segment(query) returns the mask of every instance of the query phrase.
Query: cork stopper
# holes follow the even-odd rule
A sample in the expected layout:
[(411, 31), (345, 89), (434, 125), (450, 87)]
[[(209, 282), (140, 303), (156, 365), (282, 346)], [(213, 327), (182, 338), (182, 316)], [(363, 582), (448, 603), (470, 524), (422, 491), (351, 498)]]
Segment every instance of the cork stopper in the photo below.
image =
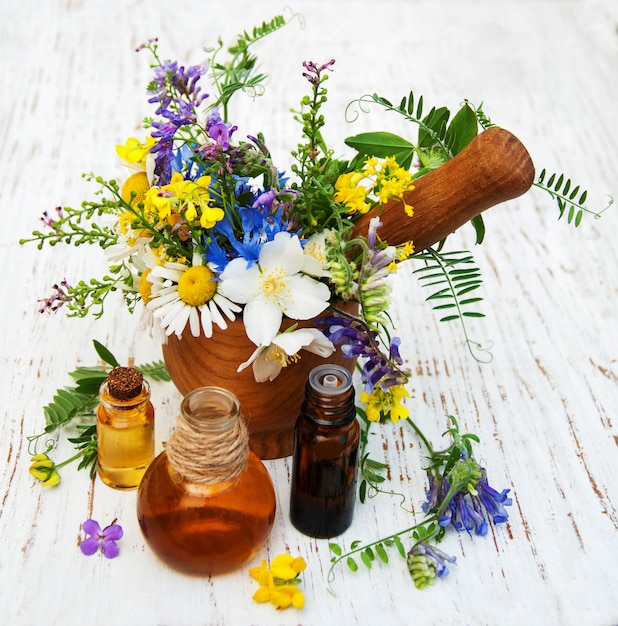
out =
[(131, 399), (139, 395), (142, 390), (143, 384), (143, 376), (140, 371), (132, 367), (116, 367), (108, 375), (107, 380), (108, 392), (114, 399), (123, 401)]

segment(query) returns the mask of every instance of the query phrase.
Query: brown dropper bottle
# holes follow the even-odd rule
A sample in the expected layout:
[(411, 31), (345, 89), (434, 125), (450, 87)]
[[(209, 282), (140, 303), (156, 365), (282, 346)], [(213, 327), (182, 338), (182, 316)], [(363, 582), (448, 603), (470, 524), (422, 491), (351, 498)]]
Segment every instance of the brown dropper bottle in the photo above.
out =
[(314, 368), (311, 372), (305, 388), (305, 398), (295, 427), (290, 508), (290, 519), (297, 529), (308, 536), (323, 538), (337, 536), (346, 530), (351, 523), (354, 509), (359, 435), (351, 373), (339, 366), (326, 364)]

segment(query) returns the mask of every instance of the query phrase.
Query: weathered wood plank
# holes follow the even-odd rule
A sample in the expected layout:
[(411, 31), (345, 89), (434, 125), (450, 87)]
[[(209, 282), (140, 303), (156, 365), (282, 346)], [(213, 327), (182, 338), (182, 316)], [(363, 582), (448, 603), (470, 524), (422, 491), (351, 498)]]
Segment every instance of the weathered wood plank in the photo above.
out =
[[(43, 427), (41, 410), (77, 363), (91, 364), (96, 357), (90, 341), (96, 337), (120, 358), (142, 362), (159, 358), (159, 350), (119, 305), (99, 321), (40, 316), (36, 304), (56, 281), (104, 271), (102, 256), (89, 249), (43, 250), (19, 246), (16, 241), (36, 227), (39, 214), (60, 204), (76, 205), (94, 190), (79, 176), (84, 170), (120, 177), (113, 146), (135, 132), (147, 110), (144, 95), (149, 59), (132, 51), (146, 37), (159, 36), (162, 54), (190, 63), (199, 60), (200, 49), (221, 34), (225, 39), (283, 10), (278, 2), (133, 2), (70, 0), (43, 3), (24, 0), (2, 6), (0, 24), (3, 183), (0, 198), (5, 219), (0, 232), (0, 257), (5, 274), (0, 286), (4, 332), (0, 334), (1, 375), (0, 467), (0, 603), (6, 624), (252, 624), (329, 624), (335, 614), (344, 624), (369, 624), (380, 620), (395, 624), (618, 624), (612, 571), (618, 552), (616, 496), (617, 319), (616, 216), (610, 209), (600, 221), (585, 219), (579, 231), (560, 222), (548, 196), (537, 190), (486, 213), (487, 242), (474, 253), (483, 270), (486, 320), (469, 325), (470, 336), (491, 348), (492, 362), (480, 365), (467, 353), (459, 327), (440, 323), (424, 301), (426, 294), (405, 264), (394, 279), (396, 303), (393, 313), (407, 363), (415, 374), (410, 387), (414, 417), (437, 443), (450, 414), (481, 437), (481, 455), (495, 487), (512, 486), (514, 501), (509, 522), (483, 539), (452, 535), (442, 545), (459, 559), (449, 578), (422, 592), (415, 590), (401, 560), (353, 574), (338, 568), (332, 597), (325, 588), (330, 556), (325, 542), (303, 538), (287, 523), (290, 460), (269, 461), (280, 507), (264, 557), (287, 549), (307, 558), (304, 612), (278, 612), (250, 601), (255, 587), (245, 570), (213, 580), (182, 577), (159, 564), (144, 544), (135, 517), (135, 493), (117, 493), (67, 468), (60, 487), (43, 491), (28, 475), (27, 437)], [(304, 92), (301, 61), (337, 59), (329, 90), (327, 140), (340, 147), (345, 137), (374, 127), (409, 133), (410, 126), (377, 112), (350, 125), (344, 121), (345, 106), (355, 97), (375, 91), (395, 101), (413, 89), (430, 103), (455, 106), (466, 97), (524, 141), (537, 165), (566, 172), (590, 189), (590, 205), (604, 206), (604, 193), (615, 194), (618, 159), (618, 84), (615, 79), (618, 11), (613, 2), (433, 2), (359, 1), (297, 2), (306, 29), (294, 24), (260, 47), (262, 67), (273, 76), (261, 101), (245, 100), (234, 113), (245, 132), (266, 131), (271, 150), (286, 164), (300, 130), (289, 113)], [(421, 450), (410, 429), (399, 423), (376, 431), (371, 444), (372, 456), (390, 463), (390, 488), (407, 496), (403, 507), (396, 497), (381, 495), (358, 507), (354, 523), (340, 541), (372, 540), (410, 525), (425, 495)], [(91, 515), (106, 524), (118, 517), (125, 530), (120, 559), (84, 558), (76, 547), (81, 523)], [(154, 384), (159, 448), (172, 429), (180, 396), (169, 384)], [(462, 228), (452, 245), (474, 248), (472, 229)], [(54, 454), (60, 459), (72, 453), (63, 439)]]

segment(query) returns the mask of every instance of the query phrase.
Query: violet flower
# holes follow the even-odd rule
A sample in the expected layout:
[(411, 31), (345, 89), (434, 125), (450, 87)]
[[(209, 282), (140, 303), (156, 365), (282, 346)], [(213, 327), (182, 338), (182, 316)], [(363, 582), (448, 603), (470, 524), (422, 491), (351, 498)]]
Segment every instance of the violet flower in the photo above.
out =
[(65, 279), (58, 284), (54, 284), (52, 294), (47, 298), (37, 299), (41, 304), (40, 313), (53, 313), (55, 312), (66, 303), (70, 302), (75, 298), (68, 292), (73, 288)]
[(116, 520), (110, 525), (101, 530), (99, 523), (96, 520), (90, 519), (83, 523), (82, 528), (88, 537), (80, 542), (80, 549), (82, 553), (88, 556), (95, 554), (100, 549), (104, 556), (109, 559), (117, 557), (119, 553), (119, 549), (116, 542), (121, 539), (123, 535), (123, 531), (120, 525), (116, 524)]
[(482, 536), (488, 533), (487, 515), (496, 524), (505, 522), (509, 517), (504, 507), (512, 505), (512, 499), (508, 497), (509, 489), (498, 492), (488, 484), (486, 469), (482, 467), (472, 458), (462, 457), (449, 472), (448, 476), (436, 476), (430, 471), (428, 472), (429, 488), (426, 494), (427, 501), (421, 506), (426, 513), (433, 511), (440, 513), (438, 523), (445, 528), (450, 525), (459, 532), (465, 530)]

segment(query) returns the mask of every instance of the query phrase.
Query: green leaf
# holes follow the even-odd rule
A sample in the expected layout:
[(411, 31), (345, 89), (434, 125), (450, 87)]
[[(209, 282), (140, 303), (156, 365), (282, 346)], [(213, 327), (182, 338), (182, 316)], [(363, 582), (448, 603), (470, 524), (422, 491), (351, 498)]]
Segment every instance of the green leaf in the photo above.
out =
[(354, 560), (351, 556), (347, 558), (346, 563), (349, 569), (353, 572), (357, 572), (358, 570), (358, 566), (355, 560)]
[(471, 219), (471, 223), (475, 230), (476, 234), (476, 238), (475, 242), (477, 245), (482, 243), (484, 239), (485, 233), (485, 227), (482, 215), (480, 214)]
[(388, 563), (389, 559), (388, 555), (383, 545), (384, 544), (379, 543), (375, 546), (376, 550), (376, 553), (382, 562), (387, 563)]
[(445, 140), (450, 149), (453, 156), (462, 151), (478, 134), (478, 124), (476, 115), (473, 109), (466, 103), (462, 107), (453, 118), (446, 131)]
[(375, 556), (372, 549), (368, 547), (360, 553), (361, 560), (369, 570), (372, 566), (374, 559), (375, 561)]
[(394, 541), (397, 549), (399, 553), (402, 558), (406, 558), (407, 554), (404, 546), (399, 536), (398, 535), (394, 537)]
[(102, 344), (96, 340), (92, 340), (97, 353), (102, 360), (107, 363), (113, 367), (118, 367), (119, 363), (111, 352)]
[(362, 154), (369, 156), (374, 156), (380, 158), (395, 157), (399, 165), (405, 169), (409, 169), (411, 164), (415, 149), (414, 145), (405, 139), (389, 132), (370, 132), (359, 134), (346, 139), (345, 143)]
[(341, 548), (338, 544), (334, 543), (329, 543), (328, 545), (330, 550), (337, 556), (341, 556), (342, 552)]
[(361, 503), (364, 503), (366, 499), (367, 486), (367, 482), (366, 480), (362, 480), (360, 484), (359, 491), (359, 498)]
[(424, 119), (419, 127), (418, 140), (419, 147), (423, 148), (427, 148), (431, 147), (444, 138), (446, 130), (447, 123), (451, 112), (445, 107), (434, 108), (434, 107)]

